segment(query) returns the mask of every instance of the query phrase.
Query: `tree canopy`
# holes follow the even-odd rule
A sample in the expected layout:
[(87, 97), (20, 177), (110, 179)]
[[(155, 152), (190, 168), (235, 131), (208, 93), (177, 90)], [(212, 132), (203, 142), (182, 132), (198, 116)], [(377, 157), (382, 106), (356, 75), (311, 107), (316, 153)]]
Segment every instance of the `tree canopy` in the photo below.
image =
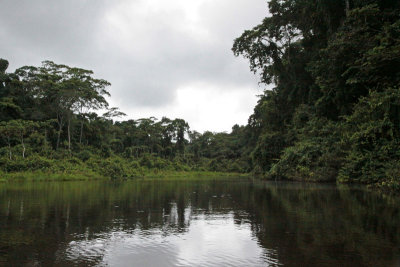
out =
[(320, 0), (316, 1), (302, 0), (270, 0), (269, 5), (269, 16), (251, 30), (247, 30), (234, 41), (232, 50), (236, 56), (243, 56), (249, 60), (250, 70), (259, 74), (262, 83), (275, 85), (272, 90), (266, 90), (259, 100), (251, 116), (247, 127), (253, 149), (249, 154), (253, 170), (259, 173), (280, 178), (320, 180), (362, 181), (368, 183), (388, 183), (399, 184), (399, 178), (392, 173), (400, 174), (399, 155), (394, 151), (399, 151), (398, 127), (399, 109), (396, 96), (400, 88), (400, 1), (382, 0), (359, 1), (355, 0), (337, 1)]

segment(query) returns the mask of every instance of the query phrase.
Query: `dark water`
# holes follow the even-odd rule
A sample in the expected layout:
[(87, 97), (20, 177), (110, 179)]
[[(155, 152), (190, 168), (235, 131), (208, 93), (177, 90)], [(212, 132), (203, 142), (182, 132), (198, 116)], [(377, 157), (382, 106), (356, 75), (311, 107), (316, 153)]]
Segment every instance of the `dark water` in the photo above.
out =
[(209, 180), (169, 181), (158, 180), (121, 182), (85, 182), (0, 184), (0, 266), (400, 266), (400, 200), (396, 197), (391, 197), (354, 188), (323, 185), (292, 183), (279, 183), (242, 180)]

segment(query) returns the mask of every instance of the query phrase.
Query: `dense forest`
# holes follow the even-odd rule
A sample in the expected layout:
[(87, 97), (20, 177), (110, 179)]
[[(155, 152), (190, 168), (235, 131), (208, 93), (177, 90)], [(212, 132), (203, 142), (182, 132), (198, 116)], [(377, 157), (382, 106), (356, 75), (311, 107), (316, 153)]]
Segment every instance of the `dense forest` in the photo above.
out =
[[(234, 125), (230, 133), (195, 132), (183, 119), (155, 118), (122, 121), (115, 119), (124, 115), (118, 108), (109, 107), (107, 101), (109, 82), (95, 77), (92, 71), (44, 61), (40, 67), (24, 66), (11, 73), (7, 72), (8, 60), (0, 60), (0, 168), (3, 173), (40, 171), (49, 173), (66, 172), (82, 175), (101, 175), (113, 177), (131, 177), (140, 176), (149, 171), (214, 171), (251, 173), (274, 179), (363, 183), (400, 188), (400, 2), (396, 0), (349, 0), (341, 1), (319, 0), (270, 0), (268, 4), (270, 13), (261, 23), (234, 40), (233, 54), (249, 59), (251, 71), (259, 74), (261, 84), (272, 85), (274, 89), (265, 89), (245, 126)], [(99, 111), (106, 111), (100, 117)]]
[[(243, 135), (244, 127), (234, 126), (231, 134), (206, 132), (202, 134), (195, 131), (191, 131), (187, 122), (182, 119), (170, 119), (165, 117), (160, 120), (153, 117), (134, 120), (116, 121), (116, 118), (126, 115), (117, 108), (109, 107), (106, 97), (110, 95), (107, 89), (110, 85), (108, 81), (94, 78), (92, 71), (44, 61), (40, 67), (26, 66), (19, 68), (12, 73), (7, 73), (8, 61), (3, 58), (0, 62), (0, 157), (0, 169), (5, 173), (38, 171), (48, 173), (66, 173), (87, 176), (130, 177), (141, 176), (149, 172), (168, 171), (207, 171), (246, 172), (251, 170), (245, 162), (241, 162), (242, 146), (237, 142)], [(97, 115), (101, 111), (105, 111), (104, 115)]]
[(399, 188), (400, 176), (400, 0), (351, 0), (339, 1), (317, 0), (270, 0), (269, 5), (269, 16), (253, 29), (246, 31), (234, 42), (233, 51), (236, 56), (243, 56), (249, 60), (251, 70), (260, 74), (262, 83), (275, 85), (272, 90), (266, 90), (259, 100), (246, 128), (249, 143), (252, 149), (249, 155), (253, 171), (270, 177), (303, 180), (351, 182), (374, 184)]

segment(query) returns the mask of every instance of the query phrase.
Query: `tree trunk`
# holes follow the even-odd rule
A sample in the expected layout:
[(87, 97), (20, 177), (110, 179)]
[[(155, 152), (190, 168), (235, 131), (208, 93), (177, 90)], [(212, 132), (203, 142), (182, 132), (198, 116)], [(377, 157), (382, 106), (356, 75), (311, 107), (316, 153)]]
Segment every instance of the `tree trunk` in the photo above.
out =
[(68, 130), (68, 148), (70, 155), (71, 153), (71, 142), (70, 127), (70, 118), (68, 118), (68, 128), (67, 126)]
[(56, 150), (58, 150), (60, 141), (60, 137), (62, 129), (62, 117), (56, 122), (58, 122), (59, 128), (57, 136), (57, 139)]
[(349, 14), (350, 9), (350, 5), (349, 1), (351, 0), (345, 0), (345, 6), (346, 10), (345, 8), (346, 14), (346, 18)]
[(79, 144), (83, 143), (82, 142), (83, 130), (83, 121), (81, 121), (80, 133)]
[(9, 137), (8, 136), (8, 140), (9, 154), (9, 159), (12, 160), (12, 154), (10, 142)]
[(24, 159), (25, 157), (25, 153), (26, 149), (24, 143), (23, 134), (21, 137), (21, 143), (23, 148), (22, 155)]
[(47, 130), (45, 127), (44, 138), (44, 146), (46, 150), (47, 148)]

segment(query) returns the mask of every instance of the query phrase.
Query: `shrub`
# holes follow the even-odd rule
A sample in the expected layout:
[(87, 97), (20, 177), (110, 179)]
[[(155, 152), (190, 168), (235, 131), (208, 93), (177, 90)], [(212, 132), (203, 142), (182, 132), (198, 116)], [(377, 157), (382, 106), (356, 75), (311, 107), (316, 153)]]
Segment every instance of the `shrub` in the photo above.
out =
[(384, 183), (389, 181), (392, 183), (398, 181), (395, 176), (399, 169), (400, 155), (400, 89), (388, 89), (382, 92), (370, 92), (369, 96), (362, 98), (356, 106), (352, 115), (346, 118), (347, 134), (344, 136), (350, 148), (348, 153), (345, 158), (345, 162), (339, 173), (339, 182)]

